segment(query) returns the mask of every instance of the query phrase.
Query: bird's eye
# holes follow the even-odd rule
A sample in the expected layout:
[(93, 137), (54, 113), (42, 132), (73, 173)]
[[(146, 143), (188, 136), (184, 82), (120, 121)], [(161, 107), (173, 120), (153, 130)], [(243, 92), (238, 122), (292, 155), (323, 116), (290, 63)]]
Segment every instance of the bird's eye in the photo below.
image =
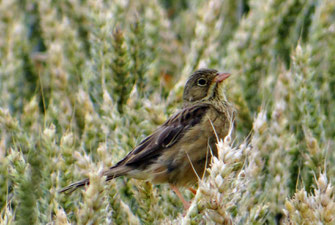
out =
[(197, 80), (197, 85), (200, 86), (205, 86), (207, 84), (207, 80), (203, 78), (201, 78)]

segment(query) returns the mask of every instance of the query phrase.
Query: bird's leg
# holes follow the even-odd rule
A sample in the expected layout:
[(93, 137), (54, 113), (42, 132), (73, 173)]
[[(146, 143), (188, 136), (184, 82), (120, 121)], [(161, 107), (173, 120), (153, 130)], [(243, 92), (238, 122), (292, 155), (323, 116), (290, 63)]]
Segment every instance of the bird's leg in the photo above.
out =
[(171, 188), (179, 198), (182, 202), (184, 207), (185, 212), (186, 211), (186, 209), (187, 211), (190, 206), (191, 205), (190, 202), (186, 201), (182, 194), (181, 194), (179, 190), (176, 186), (171, 185), (170, 184)]
[(191, 187), (188, 188), (190, 192), (191, 191), (195, 196), (197, 192), (198, 191)]

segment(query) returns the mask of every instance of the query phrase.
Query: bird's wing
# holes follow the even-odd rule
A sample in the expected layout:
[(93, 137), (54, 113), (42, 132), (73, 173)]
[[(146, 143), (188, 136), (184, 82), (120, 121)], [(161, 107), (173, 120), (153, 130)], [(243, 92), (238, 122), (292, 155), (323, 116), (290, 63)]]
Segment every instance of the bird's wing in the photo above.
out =
[[(106, 181), (125, 174), (133, 168), (142, 169), (149, 165), (163, 153), (165, 149), (167, 149), (174, 145), (185, 133), (190, 128), (198, 124), (206, 113), (210, 106), (206, 104), (201, 104), (199, 105), (191, 106), (184, 109), (170, 118), (150, 136), (145, 139), (132, 151), (123, 159), (114, 166), (104, 172), (103, 175), (107, 177)], [(89, 179), (85, 179), (74, 183), (60, 190), (60, 192), (71, 192), (78, 188), (89, 184)]]
[(194, 126), (200, 122), (206, 113), (210, 106), (207, 104), (200, 104), (198, 105), (192, 106), (184, 108), (184, 109), (171, 117), (160, 127), (151, 135), (146, 138), (132, 151), (122, 160), (114, 166), (110, 168), (113, 169), (120, 166), (126, 166), (139, 168), (144, 167), (151, 164), (152, 161), (156, 159), (167, 149), (174, 145), (185, 133), (188, 129)]

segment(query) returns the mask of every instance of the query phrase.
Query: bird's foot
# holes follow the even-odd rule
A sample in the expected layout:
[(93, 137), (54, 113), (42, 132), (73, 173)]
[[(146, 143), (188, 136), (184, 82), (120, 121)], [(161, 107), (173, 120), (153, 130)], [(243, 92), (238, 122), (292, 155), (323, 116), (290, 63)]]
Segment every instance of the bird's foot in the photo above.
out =
[(190, 192), (191, 191), (195, 196), (197, 192), (198, 191), (191, 187), (188, 188)]
[(188, 210), (191, 204), (191, 201), (189, 201), (185, 200), (185, 199), (179, 190), (176, 186), (171, 185), (171, 188), (176, 194), (182, 202), (183, 203), (184, 211), (185, 213)]

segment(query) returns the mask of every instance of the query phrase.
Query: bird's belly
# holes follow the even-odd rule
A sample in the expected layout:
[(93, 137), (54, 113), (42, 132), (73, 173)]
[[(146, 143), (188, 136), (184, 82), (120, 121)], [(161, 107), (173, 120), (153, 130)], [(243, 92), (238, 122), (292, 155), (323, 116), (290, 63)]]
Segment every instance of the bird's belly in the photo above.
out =
[(167, 182), (177, 186), (185, 186), (197, 183), (198, 179), (203, 177), (206, 171), (206, 169), (211, 163), (211, 159), (213, 155), (217, 156), (217, 147), (216, 149), (217, 138), (222, 139), (228, 134), (227, 124), (224, 118), (220, 119), (214, 115), (212, 117), (206, 118), (200, 123), (192, 128), (173, 146), (167, 151), (166, 151), (159, 157), (155, 166), (151, 167), (153, 173), (152, 182), (157, 183), (163, 183)]
[(177, 145), (173, 147), (175, 151), (167, 151), (168, 153), (162, 155), (158, 162), (162, 162), (156, 167), (154, 174), (155, 174), (152, 181), (156, 183), (160, 183), (167, 182), (174, 185), (179, 186), (193, 185), (197, 182), (199, 177), (201, 179), (204, 175), (205, 170), (210, 164), (212, 155), (217, 155), (216, 140), (215, 135), (208, 135), (203, 132), (197, 132), (188, 132), (189, 135), (183, 137)]

